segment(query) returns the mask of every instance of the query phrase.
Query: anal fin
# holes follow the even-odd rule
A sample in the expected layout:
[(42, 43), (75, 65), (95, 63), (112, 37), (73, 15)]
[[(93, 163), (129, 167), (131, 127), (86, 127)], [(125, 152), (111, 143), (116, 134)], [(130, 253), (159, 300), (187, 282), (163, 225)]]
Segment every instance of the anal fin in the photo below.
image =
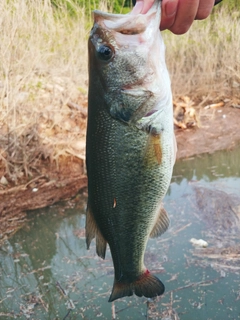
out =
[(98, 255), (99, 256), (104, 259), (105, 259), (106, 250), (107, 242), (102, 235), (102, 234), (97, 225), (93, 215), (90, 207), (88, 203), (88, 205), (86, 217), (86, 239), (87, 249), (89, 249), (91, 241), (95, 238), (96, 238), (96, 251)]
[(154, 226), (150, 234), (150, 237), (153, 238), (157, 237), (161, 235), (168, 229), (170, 222), (168, 215), (166, 211), (163, 207), (162, 205), (161, 205), (156, 221)]
[(107, 242), (102, 235), (102, 234), (99, 229), (97, 229), (96, 236), (96, 251), (99, 257), (102, 257), (100, 258), (105, 259), (106, 252)]

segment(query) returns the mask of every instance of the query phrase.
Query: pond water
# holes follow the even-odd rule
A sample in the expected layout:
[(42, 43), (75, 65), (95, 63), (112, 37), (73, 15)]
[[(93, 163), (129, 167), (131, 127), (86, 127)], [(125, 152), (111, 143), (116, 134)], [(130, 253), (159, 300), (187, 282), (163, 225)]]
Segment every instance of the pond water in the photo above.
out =
[[(149, 240), (145, 258), (146, 266), (162, 280), (166, 288), (165, 294), (153, 300), (133, 296), (117, 300), (112, 304), (107, 302), (111, 291), (113, 280), (113, 269), (109, 250), (104, 261), (95, 254), (95, 245), (93, 241), (89, 251), (86, 250), (84, 234), (86, 195), (80, 195), (72, 202), (29, 213), (28, 223), (9, 240), (0, 247), (0, 319), (113, 319), (152, 319), (211, 320), (240, 319), (240, 204), (240, 148), (231, 151), (219, 152), (212, 155), (204, 155), (176, 163), (171, 185), (164, 201), (164, 205), (171, 218), (171, 227), (161, 238)], [(202, 239), (208, 242), (208, 248), (195, 247), (190, 241), (191, 238)]]

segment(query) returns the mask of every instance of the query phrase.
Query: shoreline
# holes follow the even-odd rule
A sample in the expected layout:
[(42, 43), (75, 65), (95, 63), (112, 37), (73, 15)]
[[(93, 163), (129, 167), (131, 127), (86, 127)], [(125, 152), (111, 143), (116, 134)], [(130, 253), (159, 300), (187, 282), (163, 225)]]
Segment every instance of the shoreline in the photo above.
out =
[[(87, 187), (87, 179), (85, 169), (85, 164), (83, 159), (70, 155), (55, 163), (51, 163), (49, 159), (43, 160), (38, 166), (38, 174), (28, 181), (24, 181), (16, 186), (7, 187), (0, 191), (0, 242), (15, 233), (25, 222), (27, 218), (27, 211), (43, 208), (54, 204), (60, 201), (65, 201), (74, 198)], [(177, 160), (191, 157), (206, 153), (212, 153), (219, 150), (228, 150), (233, 149), (240, 144), (240, 132), (239, 127), (240, 109), (228, 106), (216, 109), (201, 109), (199, 113), (199, 119), (200, 123), (199, 127), (195, 127), (184, 129), (175, 129), (175, 133), (178, 147), (177, 156)]]

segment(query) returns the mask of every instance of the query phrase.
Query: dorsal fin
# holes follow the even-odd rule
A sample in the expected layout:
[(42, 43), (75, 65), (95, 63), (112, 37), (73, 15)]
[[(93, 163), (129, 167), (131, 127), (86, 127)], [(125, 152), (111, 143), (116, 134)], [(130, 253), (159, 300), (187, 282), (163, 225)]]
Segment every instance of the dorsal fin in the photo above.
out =
[(157, 237), (161, 235), (168, 229), (170, 222), (168, 215), (166, 211), (163, 207), (162, 205), (161, 205), (158, 216), (157, 217), (155, 224), (150, 234), (150, 237), (153, 238)]

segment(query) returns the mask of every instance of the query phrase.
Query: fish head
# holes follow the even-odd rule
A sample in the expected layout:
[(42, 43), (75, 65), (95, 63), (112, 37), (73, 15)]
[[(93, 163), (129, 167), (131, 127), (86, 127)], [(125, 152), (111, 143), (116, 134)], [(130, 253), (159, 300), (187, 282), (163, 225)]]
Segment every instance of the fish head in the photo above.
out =
[(153, 109), (157, 102), (163, 98), (170, 91), (170, 82), (165, 63), (165, 48), (159, 30), (161, 10), (161, 2), (156, 0), (151, 9), (145, 14), (136, 14), (130, 13), (125, 15), (105, 13), (97, 10), (93, 12), (94, 18), (94, 24), (89, 37), (89, 82), (95, 82), (98, 88), (98, 93), (101, 94), (109, 111), (112, 116), (124, 122), (131, 123), (135, 123)]

